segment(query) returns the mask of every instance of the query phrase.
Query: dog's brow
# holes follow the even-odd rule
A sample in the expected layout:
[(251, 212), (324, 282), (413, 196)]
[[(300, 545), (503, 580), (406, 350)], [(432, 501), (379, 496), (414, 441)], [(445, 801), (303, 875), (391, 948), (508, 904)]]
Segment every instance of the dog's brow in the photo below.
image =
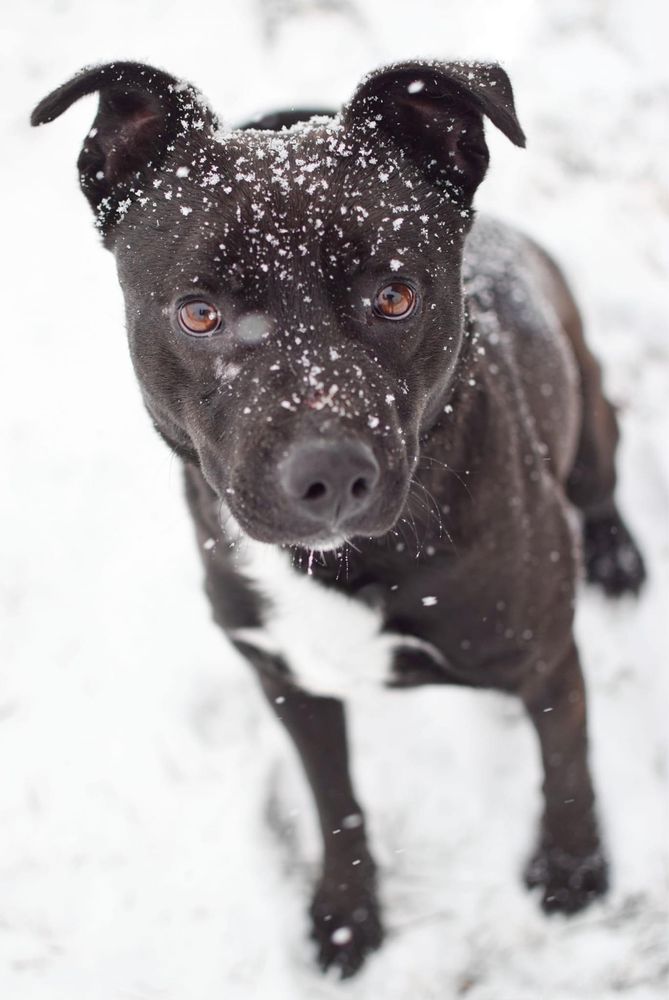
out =
[(358, 272), (365, 264), (370, 256), (369, 246), (364, 244), (358, 239), (347, 241), (342, 244), (336, 233), (328, 233), (322, 248), (326, 266), (330, 265), (339, 271), (352, 275)]

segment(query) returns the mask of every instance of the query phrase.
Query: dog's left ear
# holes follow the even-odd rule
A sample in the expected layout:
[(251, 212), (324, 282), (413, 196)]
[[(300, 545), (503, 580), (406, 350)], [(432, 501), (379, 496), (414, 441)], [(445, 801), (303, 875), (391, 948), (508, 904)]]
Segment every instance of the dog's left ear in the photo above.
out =
[(84, 95), (99, 92), (98, 113), (86, 138), (78, 160), (81, 189), (98, 214), (99, 225), (104, 229), (116, 220), (130, 190), (142, 182), (148, 170), (159, 166), (178, 138), (198, 134), (217, 125), (215, 118), (195, 88), (154, 67), (130, 62), (119, 62), (84, 69), (41, 101), (31, 114), (31, 125), (39, 125), (53, 121)]
[(372, 132), (377, 130), (396, 142), (405, 154), (420, 163), (433, 181), (448, 186), (456, 196), (468, 204), (485, 174), (489, 160), (483, 126), (483, 115), (487, 116), (515, 145), (525, 146), (525, 137), (516, 115), (511, 84), (505, 71), (497, 64), (469, 63), (428, 63), (416, 61), (400, 64), (376, 71), (365, 78), (343, 113), (343, 123), (372, 139)]

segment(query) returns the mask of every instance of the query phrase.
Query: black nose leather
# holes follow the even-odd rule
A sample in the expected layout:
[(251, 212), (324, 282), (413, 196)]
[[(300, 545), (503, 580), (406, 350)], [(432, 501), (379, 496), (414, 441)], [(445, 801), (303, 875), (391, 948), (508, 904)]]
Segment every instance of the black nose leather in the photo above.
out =
[(379, 466), (369, 446), (353, 439), (335, 441), (312, 441), (293, 444), (279, 466), (279, 482), (284, 493), (300, 514), (308, 516), (323, 526), (333, 527), (367, 507), (379, 477)]

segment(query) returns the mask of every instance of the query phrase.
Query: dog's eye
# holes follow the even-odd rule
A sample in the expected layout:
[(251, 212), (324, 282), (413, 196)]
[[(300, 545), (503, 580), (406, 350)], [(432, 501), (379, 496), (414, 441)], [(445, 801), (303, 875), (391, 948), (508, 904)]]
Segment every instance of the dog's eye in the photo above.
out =
[(403, 319), (409, 316), (414, 310), (416, 303), (416, 291), (409, 285), (402, 282), (393, 282), (378, 290), (373, 305), (376, 314), (387, 319)]
[(181, 327), (188, 335), (198, 337), (211, 336), (221, 328), (221, 314), (217, 307), (205, 300), (193, 299), (182, 303), (178, 309), (178, 320)]

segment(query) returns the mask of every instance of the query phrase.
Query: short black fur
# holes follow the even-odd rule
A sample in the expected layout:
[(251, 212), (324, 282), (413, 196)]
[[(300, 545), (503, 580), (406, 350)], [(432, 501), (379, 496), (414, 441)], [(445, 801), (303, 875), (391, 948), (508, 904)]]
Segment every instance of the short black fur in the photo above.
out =
[[(265, 696), (295, 745), (316, 803), (323, 839), (323, 865), (310, 912), (320, 965), (352, 976), (383, 938), (374, 864), (350, 774), (342, 701), (303, 688), (289, 649), (268, 650), (266, 628), (276, 608), (237, 556), (244, 546), (262, 542), (321, 596), (346, 595), (378, 616), (380, 638), (395, 642), (385, 683), (394, 687), (452, 683), (494, 688), (520, 697), (538, 734), (544, 767), (544, 813), (525, 881), (540, 888), (544, 910), (572, 913), (606, 890), (608, 878), (588, 766), (585, 691), (573, 634), (574, 597), (584, 544), (588, 577), (612, 594), (638, 591), (644, 579), (643, 561), (615, 505), (616, 414), (602, 393), (599, 367), (585, 344), (578, 308), (557, 266), (535, 243), (499, 223), (475, 219), (471, 200), (488, 167), (484, 117), (520, 147), (524, 143), (507, 74), (496, 65), (414, 62), (381, 69), (365, 79), (340, 115), (304, 121), (305, 111), (276, 112), (236, 130), (225, 131), (194, 88), (150, 67), (127, 62), (87, 69), (40, 102), (32, 124), (52, 121), (82, 95), (99, 91), (100, 107), (79, 159), (80, 181), (109, 249), (114, 252), (125, 299), (130, 350), (147, 410), (159, 433), (181, 458), (214, 617), (256, 671)], [(574, 533), (575, 506), (584, 531)]]

